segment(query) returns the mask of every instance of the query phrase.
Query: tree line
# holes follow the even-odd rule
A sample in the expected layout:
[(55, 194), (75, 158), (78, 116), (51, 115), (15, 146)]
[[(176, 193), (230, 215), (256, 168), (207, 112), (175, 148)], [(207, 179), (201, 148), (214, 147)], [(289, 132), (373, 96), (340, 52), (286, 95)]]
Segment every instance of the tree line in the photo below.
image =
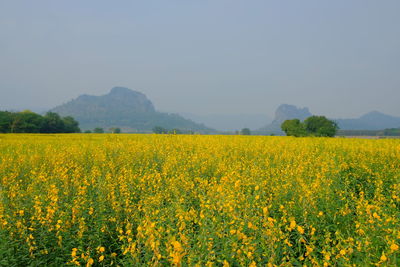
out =
[(286, 120), (281, 124), (281, 128), (286, 134), (288, 136), (302, 137), (307, 136), (328, 137), (332, 137), (336, 135), (336, 133), (339, 128), (336, 122), (328, 119), (324, 116), (310, 116), (302, 122), (298, 119)]
[(400, 127), (398, 128), (389, 128), (382, 130), (339, 130), (337, 134), (339, 136), (400, 136)]
[[(105, 130), (104, 129), (100, 127), (97, 127), (92, 130), (94, 131), (90, 130), (85, 130), (84, 133), (105, 133)], [(109, 132), (115, 134), (117, 134), (122, 133), (121, 129), (117, 127), (118, 128), (114, 127), (113, 128), (109, 128)]]
[(28, 110), (24, 110), (26, 111), (18, 112), (0, 111), (0, 133), (77, 133), (81, 132), (78, 122), (74, 118), (70, 116), (62, 117), (58, 114), (53, 112), (48, 112), (43, 116)]

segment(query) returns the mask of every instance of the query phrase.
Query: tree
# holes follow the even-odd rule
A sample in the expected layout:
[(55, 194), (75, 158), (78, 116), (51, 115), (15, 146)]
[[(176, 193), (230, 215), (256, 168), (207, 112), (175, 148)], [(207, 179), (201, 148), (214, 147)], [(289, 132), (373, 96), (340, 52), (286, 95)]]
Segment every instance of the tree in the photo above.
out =
[(0, 133), (10, 133), (11, 131), (11, 127), (13, 120), (13, 113), (6, 111), (0, 111)]
[(56, 113), (52, 112), (47, 112), (44, 117), (44, 122), (42, 126), (41, 132), (44, 133), (63, 133), (64, 131), (64, 122), (60, 116)]
[(336, 122), (333, 121), (328, 119), (324, 116), (312, 116), (307, 118), (304, 122), (305, 127), (308, 133), (313, 136), (327, 137), (331, 137), (335, 136), (336, 133), (339, 128)]
[(119, 128), (110, 128), (111, 133), (117, 134), (121, 133), (121, 129)]
[(336, 133), (339, 128), (336, 122), (328, 119), (324, 116), (311, 116), (306, 119), (303, 123), (297, 119), (287, 120), (282, 123), (281, 128), (288, 136), (294, 136), (298, 137), (303, 136), (334, 137)]
[(95, 133), (104, 133), (104, 129), (99, 127), (97, 127), (92, 131)]
[(80, 133), (81, 131), (79, 127), (79, 123), (72, 117), (71, 116), (67, 116), (67, 117), (62, 118), (62, 120), (64, 124), (64, 128), (63, 132), (68, 133)]
[(77, 121), (73, 118), (69, 116), (62, 118), (56, 113), (52, 112), (48, 112), (45, 116), (42, 116), (29, 110), (26, 110), (21, 112), (16, 112), (0, 111), (0, 133), (71, 133), (80, 132), (79, 125)]
[(85, 130), (84, 133), (92, 133), (92, 131), (90, 130)]
[(168, 133), (168, 130), (160, 126), (156, 126), (152, 129), (154, 133), (159, 134), (164, 134)]
[(14, 114), (12, 124), (11, 122), (10, 128), (10, 132), (15, 133), (37, 133), (41, 132), (41, 129), (44, 122), (44, 120), (42, 116), (31, 111), (27, 110), (20, 112)]
[(182, 134), (182, 131), (179, 129), (175, 129), (177, 128), (171, 130), (167, 133), (172, 134)]
[(392, 128), (388, 129), (384, 129), (383, 134), (385, 136), (400, 136), (400, 128)]
[(291, 119), (293, 120), (288, 120), (284, 121), (281, 125), (281, 129), (285, 132), (287, 136), (294, 136), (296, 137), (307, 136), (307, 133), (303, 124), (301, 123), (299, 119)]
[(251, 132), (249, 128), (243, 128), (240, 132), (241, 135), (251, 135)]

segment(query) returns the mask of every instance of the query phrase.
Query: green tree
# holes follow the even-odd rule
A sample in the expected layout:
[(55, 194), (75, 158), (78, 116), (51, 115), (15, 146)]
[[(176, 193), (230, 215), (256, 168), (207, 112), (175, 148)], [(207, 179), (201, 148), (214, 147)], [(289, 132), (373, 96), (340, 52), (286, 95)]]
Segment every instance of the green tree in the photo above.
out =
[(117, 134), (121, 133), (121, 129), (119, 128), (110, 128), (111, 133)]
[(294, 136), (296, 137), (307, 136), (307, 133), (305, 127), (303, 123), (301, 123), (299, 119), (291, 119), (293, 120), (288, 120), (284, 121), (281, 125), (281, 129), (285, 132), (287, 136)]
[(42, 116), (31, 111), (27, 110), (20, 112), (14, 114), (12, 124), (11, 122), (10, 128), (10, 132), (15, 133), (39, 133), (41, 130), (44, 120)]
[(172, 134), (182, 134), (182, 131), (179, 129), (175, 128), (171, 130), (167, 133)]
[(304, 122), (305, 128), (309, 135), (323, 137), (331, 137), (335, 136), (336, 133), (339, 128), (336, 122), (333, 121), (328, 119), (324, 116), (312, 116), (307, 118)]
[(80, 132), (79, 125), (77, 121), (73, 118), (69, 116), (62, 118), (56, 113), (52, 112), (48, 112), (45, 116), (42, 116), (29, 110), (26, 110), (21, 112), (14, 112), (0, 111), (0, 133), (68, 133)]
[(391, 129), (386, 129), (383, 131), (383, 135), (386, 136), (400, 136), (400, 128), (389, 128)]
[(336, 122), (328, 119), (324, 116), (311, 116), (306, 119), (303, 123), (297, 119), (287, 120), (282, 123), (281, 128), (288, 136), (297, 136), (295, 137), (304, 136), (334, 137), (336, 133), (339, 128)]
[(156, 126), (152, 129), (154, 133), (159, 134), (164, 134), (168, 133), (168, 130), (160, 126)]
[(251, 132), (249, 128), (243, 128), (240, 132), (241, 135), (251, 135)]
[(47, 112), (44, 117), (44, 122), (42, 126), (41, 131), (43, 133), (63, 133), (65, 129), (64, 130), (65, 125), (63, 120), (62, 119), (57, 113), (51, 112)]
[(96, 127), (93, 131), (93, 133), (104, 133), (104, 129), (99, 127)]
[(11, 127), (13, 120), (14, 114), (10, 112), (6, 111), (0, 111), (0, 133), (10, 133), (11, 131)]
[(79, 123), (72, 117), (71, 116), (67, 116), (67, 117), (62, 118), (63, 124), (64, 122), (64, 127), (63, 132), (68, 133), (80, 133), (81, 131), (79, 127)]
[(92, 131), (90, 130), (85, 130), (84, 133), (92, 133)]

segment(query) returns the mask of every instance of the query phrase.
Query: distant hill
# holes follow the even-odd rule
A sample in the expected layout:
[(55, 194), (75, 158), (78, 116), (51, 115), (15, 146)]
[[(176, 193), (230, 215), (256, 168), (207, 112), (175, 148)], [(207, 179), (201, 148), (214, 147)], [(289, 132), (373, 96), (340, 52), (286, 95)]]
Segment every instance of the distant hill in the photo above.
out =
[[(337, 122), (340, 129), (343, 130), (365, 130), (369, 131), (376, 130), (382, 130), (390, 128), (400, 128), (400, 117), (391, 116), (377, 111), (373, 111), (368, 113), (357, 118), (347, 119), (332, 119)], [(273, 122), (262, 128), (257, 131), (257, 133), (263, 134), (267, 134), (284, 135), (280, 127), (283, 121), (290, 119), (295, 119), (303, 120), (308, 117), (313, 115), (308, 108), (299, 108), (293, 105), (284, 104), (279, 106), (275, 113), (275, 117)]]
[(272, 120), (263, 114), (216, 114), (200, 115), (189, 113), (179, 113), (184, 117), (192, 120), (196, 122), (204, 124), (220, 131), (234, 131), (244, 129), (242, 128), (256, 129), (260, 128), (268, 122)]
[(281, 129), (281, 125), (285, 120), (294, 119), (298, 119), (303, 120), (312, 115), (309, 110), (308, 108), (299, 108), (293, 105), (283, 104), (279, 106), (275, 112), (275, 116), (273, 121), (269, 124), (268, 125), (257, 130), (257, 133), (267, 134), (282, 135), (284, 134), (282, 130)]
[(150, 100), (142, 93), (123, 87), (114, 87), (108, 94), (100, 96), (82, 95), (62, 105), (56, 107), (50, 110), (64, 116), (71, 116), (77, 120), (82, 130), (92, 129), (96, 127), (101, 127), (106, 130), (113, 127), (119, 127), (125, 132), (151, 132), (154, 126), (160, 126), (169, 129), (177, 128), (182, 130), (206, 133), (212, 133), (214, 130), (203, 125), (184, 118), (181, 115), (158, 112)]
[(388, 128), (400, 128), (400, 117), (391, 116), (377, 111), (372, 111), (358, 118), (352, 119), (338, 119), (334, 120), (339, 124), (340, 129), (345, 130), (382, 130)]

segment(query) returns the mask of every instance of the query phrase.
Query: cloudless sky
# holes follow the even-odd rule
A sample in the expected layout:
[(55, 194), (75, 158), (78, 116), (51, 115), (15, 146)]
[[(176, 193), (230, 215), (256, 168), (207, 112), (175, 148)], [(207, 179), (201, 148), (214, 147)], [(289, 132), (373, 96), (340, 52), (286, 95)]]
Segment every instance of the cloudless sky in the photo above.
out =
[(335, 117), (356, 117), (373, 109), (400, 117), (400, 0), (339, 0), (331, 1), (311, 0), (295, 1), (241, 0), (161, 0), (157, 1), (45, 0), (26, 1), (12, 0), (0, 0), (0, 109), (50, 108), (83, 94), (102, 95), (115, 86), (124, 86), (145, 93), (160, 111), (204, 114), (255, 113), (271, 116), (278, 105), (285, 103), (309, 107), (312, 113)]

